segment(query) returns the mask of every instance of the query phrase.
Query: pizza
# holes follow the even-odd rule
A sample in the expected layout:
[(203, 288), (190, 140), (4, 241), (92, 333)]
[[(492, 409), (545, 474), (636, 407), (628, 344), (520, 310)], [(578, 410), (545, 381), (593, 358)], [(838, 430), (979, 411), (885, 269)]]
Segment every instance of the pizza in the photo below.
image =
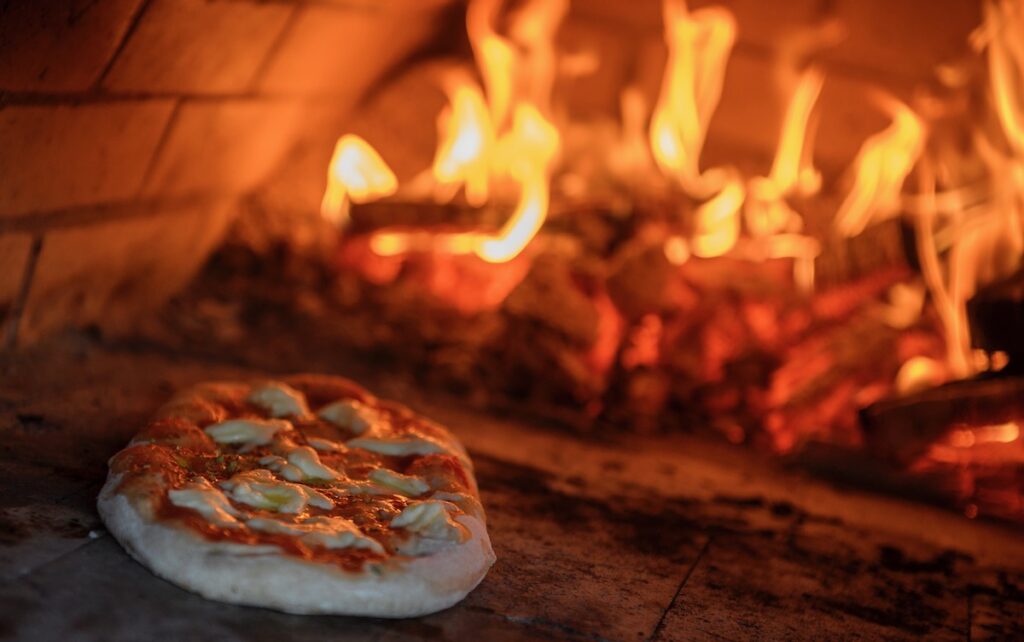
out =
[(353, 382), (337, 377), (302, 375), (273, 381), (204, 383), (177, 394), (125, 448), (110, 459), (108, 478), (98, 498), (98, 510), (110, 532), (134, 558), (159, 576), (210, 599), (300, 613), (409, 617), (431, 613), (454, 605), (476, 587), (495, 560), (470, 460), (464, 448), (447, 430), (399, 404), (377, 398)]

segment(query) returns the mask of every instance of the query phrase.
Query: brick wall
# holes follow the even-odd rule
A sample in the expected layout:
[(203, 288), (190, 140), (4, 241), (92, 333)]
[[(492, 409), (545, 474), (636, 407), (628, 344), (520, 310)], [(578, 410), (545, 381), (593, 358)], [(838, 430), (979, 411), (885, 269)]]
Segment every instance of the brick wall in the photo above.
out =
[(277, 175), (299, 140), (312, 137), (330, 141), (339, 134), (353, 106), (395, 66), (430, 42), (448, 17), (449, 0), (45, 0), (26, 2), (0, 0), (0, 311), (4, 345), (24, 344), (66, 324), (95, 324), (116, 328), (130, 324), (140, 306), (156, 305), (186, 282), (221, 238), (245, 197)]

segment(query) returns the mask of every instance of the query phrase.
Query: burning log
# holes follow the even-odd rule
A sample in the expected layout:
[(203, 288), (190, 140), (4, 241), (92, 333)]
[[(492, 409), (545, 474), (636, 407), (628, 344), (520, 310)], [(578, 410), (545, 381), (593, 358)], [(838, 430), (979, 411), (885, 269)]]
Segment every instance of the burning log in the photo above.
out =
[(850, 238), (831, 237), (823, 243), (821, 254), (815, 259), (815, 269), (816, 285), (826, 289), (837, 284), (846, 283), (877, 272), (898, 270), (905, 273), (911, 266), (907, 249), (913, 242), (908, 240), (902, 222), (894, 218), (868, 228), (860, 235)]
[(1024, 295), (1024, 268), (1010, 277), (983, 289), (967, 303), (967, 310), (971, 331), (971, 341), (973, 346), (988, 352), (1003, 351), (1010, 355), (1009, 367), (1018, 373), (1024, 366)]
[(354, 233), (365, 233), (387, 228), (415, 228), (462, 227), (471, 228), (488, 227), (497, 228), (498, 208), (490, 207), (475, 207), (462, 202), (437, 203), (430, 201), (406, 201), (391, 199), (383, 199), (359, 204), (352, 204), (350, 211), (351, 222), (349, 230)]
[(1024, 420), (1024, 378), (994, 377), (957, 381), (902, 397), (883, 400), (863, 409), (861, 416), (867, 445), (876, 455), (903, 465), (909, 465), (919, 458), (930, 446), (957, 426), (977, 427)]

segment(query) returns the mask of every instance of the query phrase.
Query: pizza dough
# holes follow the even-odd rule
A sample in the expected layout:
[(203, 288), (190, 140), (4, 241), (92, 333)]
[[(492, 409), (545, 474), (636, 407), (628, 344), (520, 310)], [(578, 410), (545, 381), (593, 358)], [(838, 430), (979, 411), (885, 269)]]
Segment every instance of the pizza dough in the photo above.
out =
[(494, 561), (469, 457), (450, 432), (393, 402), (381, 401), (347, 379), (305, 375), (277, 381), (202, 384), (176, 395), (129, 445), (111, 459), (109, 477), (97, 500), (100, 514), (112, 534), (134, 558), (161, 577), (210, 599), (300, 613), (406, 617), (428, 614), (454, 605), (479, 584)]

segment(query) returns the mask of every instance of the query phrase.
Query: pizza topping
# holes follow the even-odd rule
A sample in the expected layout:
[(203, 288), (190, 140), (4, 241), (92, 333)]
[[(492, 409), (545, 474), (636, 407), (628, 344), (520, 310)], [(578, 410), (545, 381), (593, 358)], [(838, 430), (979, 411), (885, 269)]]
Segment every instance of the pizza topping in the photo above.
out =
[(316, 437), (307, 437), (307, 443), (316, 450), (326, 452), (339, 452), (345, 449), (342, 444), (327, 439)]
[(396, 491), (400, 494), (411, 497), (417, 497), (427, 492), (431, 488), (422, 480), (417, 477), (398, 473), (385, 468), (380, 468), (372, 471), (369, 475), (370, 480), (388, 488)]
[(483, 521), (486, 521), (482, 505), (478, 499), (472, 495), (468, 494), (438, 491), (432, 494), (429, 498), (450, 502), (458, 506), (462, 511)]
[(468, 536), (464, 527), (453, 521), (450, 512), (458, 508), (448, 502), (433, 500), (427, 500), (408, 505), (399, 515), (392, 519), (390, 524), (392, 528), (401, 528), (417, 536), (397, 544), (396, 549), (403, 554), (412, 555), (420, 555), (431, 554), (451, 543), (464, 541)]
[(231, 419), (206, 427), (205, 432), (217, 442), (222, 444), (241, 445), (246, 449), (270, 443), (277, 432), (291, 429), (291, 424), (287, 421), (276, 419)]
[(473, 487), (460, 459), (454, 455), (442, 454), (433, 454), (418, 458), (407, 468), (406, 473), (424, 479), (432, 489), (439, 491), (460, 492)]
[(333, 501), (325, 495), (307, 486), (277, 480), (270, 471), (259, 469), (236, 474), (228, 480), (220, 483), (221, 487), (228, 491), (230, 498), (238, 502), (262, 509), (283, 513), (299, 513), (309, 505), (329, 510), (334, 507)]
[(259, 464), (279, 474), (288, 481), (301, 481), (303, 478), (302, 470), (291, 464), (289, 464), (285, 458), (275, 455), (270, 455), (260, 459)]
[(203, 478), (199, 478), (198, 480), (191, 482), (181, 489), (168, 491), (168, 497), (171, 503), (177, 506), (195, 510), (212, 523), (227, 528), (237, 528), (241, 525), (236, 518), (240, 513), (232, 506), (225, 495)]
[(288, 417), (304, 417), (310, 414), (302, 393), (283, 383), (273, 382), (253, 389), (246, 400), (270, 412), (271, 417), (277, 418)]
[(317, 453), (313, 448), (306, 446), (302, 446), (294, 449), (287, 453), (286, 459), (289, 464), (301, 471), (302, 479), (293, 481), (322, 480), (327, 480), (336, 479), (340, 476), (338, 472), (322, 464)]
[(332, 403), (320, 409), (317, 414), (321, 418), (356, 435), (361, 435), (374, 426), (382, 422), (383, 418), (379, 412), (371, 407), (359, 401), (351, 399), (347, 399)]
[(132, 440), (131, 445), (144, 444), (149, 443), (180, 447), (203, 452), (216, 452), (216, 446), (210, 438), (192, 422), (185, 419), (172, 417), (159, 419), (153, 422)]
[(405, 437), (389, 439), (368, 437), (349, 440), (346, 445), (351, 448), (360, 448), (380, 454), (395, 456), (423, 455), (446, 452), (444, 446), (432, 440), (422, 437)]
[(394, 490), (373, 482), (365, 481), (344, 480), (331, 485), (351, 495), (389, 495), (394, 494)]
[(369, 550), (381, 554), (385, 552), (383, 546), (375, 540), (364, 535), (352, 521), (341, 517), (325, 517), (321, 516), (308, 518), (299, 523), (287, 523), (272, 519), (256, 518), (247, 521), (247, 525), (255, 530), (276, 534), (294, 535), (306, 543), (332, 549), (352, 548)]

